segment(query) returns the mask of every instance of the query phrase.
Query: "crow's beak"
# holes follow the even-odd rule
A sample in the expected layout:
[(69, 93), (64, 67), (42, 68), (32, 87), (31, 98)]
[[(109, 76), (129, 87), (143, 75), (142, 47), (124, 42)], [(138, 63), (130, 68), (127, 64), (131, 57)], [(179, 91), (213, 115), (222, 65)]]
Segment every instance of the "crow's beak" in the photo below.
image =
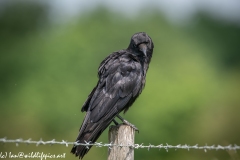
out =
[(138, 47), (139, 47), (139, 49), (143, 54), (144, 52), (145, 57), (147, 57), (147, 47), (145, 43), (141, 43)]

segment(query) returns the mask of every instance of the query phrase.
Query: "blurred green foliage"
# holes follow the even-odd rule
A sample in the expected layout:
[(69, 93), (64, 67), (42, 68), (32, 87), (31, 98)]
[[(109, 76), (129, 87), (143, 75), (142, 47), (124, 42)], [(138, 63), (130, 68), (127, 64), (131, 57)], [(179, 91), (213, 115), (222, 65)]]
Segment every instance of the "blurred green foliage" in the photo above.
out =
[[(1, 14), (0, 19), (0, 105), (1, 109), (0, 116), (0, 137), (32, 139), (37, 140), (41, 138), (48, 140), (52, 139), (74, 141), (77, 135), (84, 116), (80, 109), (91, 90), (97, 84), (97, 70), (100, 63), (111, 52), (128, 47), (131, 35), (140, 31), (146, 31), (153, 39), (155, 46), (154, 53), (147, 77), (146, 87), (140, 97), (124, 117), (134, 124), (140, 129), (140, 133), (136, 135), (135, 143), (154, 144), (191, 144), (207, 145), (218, 144), (222, 145), (235, 144), (240, 144), (240, 129), (239, 125), (240, 119), (240, 62), (239, 50), (240, 34), (240, 27), (214, 20), (201, 13), (193, 22), (180, 27), (169, 23), (158, 11), (132, 18), (128, 18), (110, 12), (102, 7), (91, 13), (87, 13), (66, 24), (51, 24), (48, 19), (48, 9), (45, 5), (27, 3), (8, 6)], [(149, 159), (153, 160), (160, 159), (234, 159), (237, 153), (222, 151), (210, 151), (206, 153), (202, 150), (169, 150), (169, 151), (153, 149), (149, 151), (145, 149), (137, 149), (135, 153), (135, 159), (140, 160)], [(0, 145), (0, 152), (10, 151), (14, 153), (21, 151), (27, 153), (36, 151), (54, 154), (67, 153), (67, 159), (77, 159), (70, 152), (70, 147), (60, 146), (42, 146), (38, 147), (21, 145), (17, 147), (13, 144)], [(84, 159), (107, 159), (107, 148), (99, 148), (93, 147)], [(97, 142), (107, 143), (107, 129)]]

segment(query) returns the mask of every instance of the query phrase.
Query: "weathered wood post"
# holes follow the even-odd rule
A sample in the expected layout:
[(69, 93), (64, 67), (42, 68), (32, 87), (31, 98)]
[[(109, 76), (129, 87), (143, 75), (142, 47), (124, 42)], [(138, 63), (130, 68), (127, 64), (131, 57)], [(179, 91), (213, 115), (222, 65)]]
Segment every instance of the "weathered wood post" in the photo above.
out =
[[(118, 145), (134, 145), (134, 141), (135, 131), (132, 127), (124, 124), (122, 124), (115, 126), (111, 126), (109, 130), (109, 143), (115, 144)], [(114, 146), (110, 148), (112, 149), (108, 149), (108, 160), (134, 160), (134, 148), (130, 147), (124, 147)]]

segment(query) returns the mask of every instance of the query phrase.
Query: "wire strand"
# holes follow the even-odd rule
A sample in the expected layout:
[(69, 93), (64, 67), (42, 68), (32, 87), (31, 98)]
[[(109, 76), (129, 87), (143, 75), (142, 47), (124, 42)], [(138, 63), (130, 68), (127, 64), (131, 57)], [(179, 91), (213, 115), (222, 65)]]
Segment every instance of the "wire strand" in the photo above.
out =
[(206, 152), (208, 151), (206, 150), (236, 150), (234, 151), (240, 150), (240, 146), (235, 144), (233, 145), (221, 146), (223, 145), (212, 145), (210, 146), (206, 145), (202, 146), (198, 146), (198, 144), (194, 145), (186, 145), (188, 144), (181, 145), (183, 144), (174, 145), (164, 144), (156, 145), (148, 144), (150, 145), (138, 144), (131, 144), (127, 145), (117, 144), (108, 143), (110, 144), (99, 142), (92, 143), (90, 142), (81, 143), (73, 142), (69, 142), (64, 140), (60, 141), (57, 141), (54, 139), (48, 141), (44, 141), (41, 139), (37, 141), (31, 140), (31, 138), (25, 140), (21, 138), (17, 139), (7, 139), (5, 136), (4, 138), (0, 138), (0, 142), (4, 143), (15, 143), (17, 147), (20, 144), (36, 144), (36, 146), (43, 145), (52, 145), (56, 144), (60, 145), (64, 145), (67, 147), (70, 145), (79, 145), (86, 146), (87, 148), (90, 146), (103, 147), (107, 147), (111, 149), (111, 148), (115, 146), (120, 147), (130, 147), (136, 149), (141, 149), (145, 148), (149, 150), (152, 149), (164, 149), (168, 152), (169, 149), (186, 149), (189, 151), (190, 149), (194, 149), (203, 150)]

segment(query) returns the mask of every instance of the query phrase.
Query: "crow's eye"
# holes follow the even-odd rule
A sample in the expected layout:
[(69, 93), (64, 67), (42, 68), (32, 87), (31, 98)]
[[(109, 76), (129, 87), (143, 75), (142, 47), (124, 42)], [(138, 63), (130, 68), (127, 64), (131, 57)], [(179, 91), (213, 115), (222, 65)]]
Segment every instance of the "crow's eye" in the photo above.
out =
[(136, 44), (133, 43), (133, 47), (137, 48), (135, 47), (137, 47)]

